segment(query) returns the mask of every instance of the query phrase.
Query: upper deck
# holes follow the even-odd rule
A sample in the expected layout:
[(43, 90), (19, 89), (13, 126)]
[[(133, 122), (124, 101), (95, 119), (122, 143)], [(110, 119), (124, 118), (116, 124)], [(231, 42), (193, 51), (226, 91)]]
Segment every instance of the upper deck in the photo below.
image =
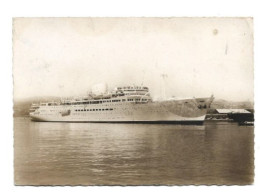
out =
[(110, 92), (103, 94), (97, 95), (93, 94), (89, 94), (89, 96), (85, 97), (78, 98), (64, 99), (59, 102), (53, 102), (41, 103), (36, 106), (52, 106), (67, 105), (71, 105), (92, 104), (99, 104), (110, 103), (125, 102), (146, 103), (153, 100), (152, 99), (149, 93), (149, 89), (148, 87), (138, 86), (128, 86), (124, 87), (117, 87), (111, 92)]

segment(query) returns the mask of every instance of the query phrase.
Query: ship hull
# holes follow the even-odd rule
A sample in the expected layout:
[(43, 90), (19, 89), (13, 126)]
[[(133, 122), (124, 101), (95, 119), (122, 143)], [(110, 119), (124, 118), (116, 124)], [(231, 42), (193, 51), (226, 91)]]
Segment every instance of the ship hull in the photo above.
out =
[(132, 102), (118, 103), (116, 104), (114, 103), (98, 105), (80, 105), (70, 106), (42, 107), (39, 114), (35, 113), (30, 114), (32, 121), (51, 122), (78, 122), (101, 123), (139, 123), (162, 124), (202, 124), (205, 119), (206, 114), (208, 109), (211, 102), (210, 98), (191, 98), (193, 99), (177, 100), (172, 100), (160, 102), (150, 102), (145, 104), (141, 104)]
[(33, 117), (31, 116), (32, 121), (41, 122), (66, 122), (85, 123), (83, 122), (90, 123), (127, 123), (146, 124), (203, 124), (206, 115), (203, 115), (203, 116), (192, 118), (174, 119), (174, 118), (167, 120), (96, 120), (78, 119), (63, 118), (57, 117), (58, 118), (53, 117), (49, 118), (50, 117), (37, 116), (39, 117)]
[(192, 120), (174, 121), (63, 121), (59, 120), (55, 121), (56, 120), (52, 120), (42, 119), (44, 120), (38, 119), (32, 119), (32, 121), (39, 122), (56, 122), (73, 123), (110, 123), (127, 124), (175, 124), (192, 125), (203, 125), (204, 121), (205, 120)]

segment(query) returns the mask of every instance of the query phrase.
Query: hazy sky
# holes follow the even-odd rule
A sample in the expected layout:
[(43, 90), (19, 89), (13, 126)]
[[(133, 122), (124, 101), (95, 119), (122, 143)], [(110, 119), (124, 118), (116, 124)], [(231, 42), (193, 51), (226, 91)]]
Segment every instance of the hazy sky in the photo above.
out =
[(152, 96), (156, 98), (161, 95), (161, 74), (167, 74), (168, 76), (165, 81), (167, 96), (186, 96), (190, 97), (209, 96), (213, 93), (216, 98), (239, 101), (248, 100), (253, 100), (253, 24), (252, 18), (115, 18), (14, 18), (13, 23), (13, 62), (14, 84), (14, 99), (38, 96), (74, 96), (87, 94), (92, 85), (99, 83), (107, 83), (111, 89), (117, 86), (137, 84), (138, 86), (142, 83), (150, 88)]

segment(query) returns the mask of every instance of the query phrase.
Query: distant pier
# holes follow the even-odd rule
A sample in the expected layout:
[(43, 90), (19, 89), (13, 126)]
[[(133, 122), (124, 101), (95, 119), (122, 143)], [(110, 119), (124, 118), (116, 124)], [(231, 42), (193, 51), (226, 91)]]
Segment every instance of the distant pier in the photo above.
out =
[(226, 121), (230, 121), (237, 122), (241, 125), (253, 125), (254, 121), (254, 110), (252, 109), (214, 109), (209, 112), (206, 117), (206, 120)]

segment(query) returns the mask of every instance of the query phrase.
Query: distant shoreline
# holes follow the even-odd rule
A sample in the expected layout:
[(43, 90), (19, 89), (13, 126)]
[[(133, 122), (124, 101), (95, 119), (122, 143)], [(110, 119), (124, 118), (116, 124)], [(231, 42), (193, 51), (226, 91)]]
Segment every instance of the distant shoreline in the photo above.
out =
[[(14, 99), (14, 104), (13, 108), (14, 112), (13, 115), (14, 117), (21, 116), (21, 117), (25, 116), (29, 116), (29, 110), (33, 102), (43, 102), (56, 101), (60, 99), (56, 97), (44, 97), (40, 98), (38, 97), (36, 98), (29, 98), (25, 100), (15, 101)], [(212, 102), (210, 110), (209, 109), (208, 114), (212, 114), (216, 112), (214, 111), (217, 109), (241, 109), (247, 109), (254, 110), (254, 102), (248, 101), (239, 102), (229, 101), (220, 99), (216, 99)]]

